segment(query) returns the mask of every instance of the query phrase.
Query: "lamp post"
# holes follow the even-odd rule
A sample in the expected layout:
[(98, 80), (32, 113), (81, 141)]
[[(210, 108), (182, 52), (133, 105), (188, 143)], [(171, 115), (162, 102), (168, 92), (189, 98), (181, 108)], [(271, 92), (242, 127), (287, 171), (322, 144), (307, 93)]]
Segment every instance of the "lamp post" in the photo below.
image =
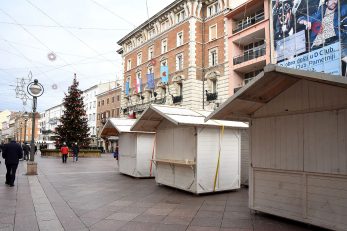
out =
[(27, 123), (29, 116), (30, 115), (26, 112), (25, 111), (23, 115), (24, 121), (24, 143), (26, 143), (26, 137)]
[(34, 80), (34, 81), (28, 84), (27, 88), (27, 92), (33, 97), (32, 112), (32, 129), (31, 138), (30, 161), (28, 162), (27, 169), (27, 175), (37, 175), (37, 165), (34, 161), (35, 149), (35, 142), (34, 144), (35, 136), (35, 114), (37, 106), (37, 97), (41, 96), (44, 92), (44, 87), (39, 83), (37, 79)]

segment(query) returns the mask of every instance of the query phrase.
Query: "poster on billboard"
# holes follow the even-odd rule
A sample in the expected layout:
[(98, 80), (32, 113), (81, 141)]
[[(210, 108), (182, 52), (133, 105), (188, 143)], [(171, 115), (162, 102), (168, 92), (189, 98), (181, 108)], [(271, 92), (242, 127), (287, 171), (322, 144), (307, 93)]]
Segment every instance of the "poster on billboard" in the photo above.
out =
[(337, 75), (345, 74), (347, 58), (347, 38), (346, 34), (347, 30), (347, 4), (347, 0), (272, 0), (273, 38), (276, 63), (282, 66), (300, 69), (327, 73)]

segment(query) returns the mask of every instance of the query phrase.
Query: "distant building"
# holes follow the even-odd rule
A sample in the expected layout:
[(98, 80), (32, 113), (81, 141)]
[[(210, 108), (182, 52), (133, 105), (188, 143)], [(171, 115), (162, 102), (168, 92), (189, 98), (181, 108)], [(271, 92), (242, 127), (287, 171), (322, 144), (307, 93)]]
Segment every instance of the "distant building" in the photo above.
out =
[(122, 90), (121, 86), (118, 86), (114, 88), (97, 95), (97, 119), (96, 124), (98, 135), (97, 139), (98, 141), (97, 145), (100, 146), (104, 147), (105, 150), (109, 151), (113, 151), (114, 145), (116, 138), (114, 137), (102, 137), (103, 139), (104, 140), (100, 139), (99, 133), (107, 121), (108, 118), (115, 118), (120, 117), (121, 99), (121, 90)]
[(57, 126), (61, 124), (60, 119), (64, 112), (64, 108), (63, 104), (59, 104), (48, 109), (43, 113), (41, 113), (41, 117), (39, 121), (40, 131), (40, 136), (39, 140), (40, 142), (53, 143), (56, 139), (56, 130)]
[(96, 130), (97, 124), (97, 119), (96, 121), (97, 113), (97, 95), (107, 92), (115, 88), (116, 86), (116, 81), (111, 81), (109, 82), (103, 83), (96, 85), (93, 86), (83, 91), (83, 99), (85, 107), (86, 114), (88, 121), (88, 126), (90, 130), (89, 130), (91, 141), (92, 139), (91, 145), (96, 145), (97, 129)]

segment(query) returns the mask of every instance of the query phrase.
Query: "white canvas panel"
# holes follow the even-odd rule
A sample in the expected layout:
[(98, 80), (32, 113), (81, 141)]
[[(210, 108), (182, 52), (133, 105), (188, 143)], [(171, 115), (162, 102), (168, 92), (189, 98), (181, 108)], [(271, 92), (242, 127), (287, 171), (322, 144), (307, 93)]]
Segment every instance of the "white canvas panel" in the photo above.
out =
[(138, 174), (136, 170), (136, 157), (126, 156), (122, 155), (124, 156), (119, 156), (119, 162), (118, 160), (119, 166), (119, 172), (124, 174), (132, 176), (137, 177)]
[[(137, 134), (137, 171), (141, 176), (145, 177), (149, 177), (150, 175), (150, 168), (152, 161), (151, 162), (154, 146), (154, 134), (138, 133)], [(154, 176), (154, 170), (154, 166), (152, 166), (152, 176)]]
[(137, 137), (136, 133), (121, 133), (119, 137), (119, 144), (118, 142), (119, 148), (119, 155), (122, 156), (127, 156), (136, 157), (137, 147)]
[(175, 165), (174, 168), (174, 175), (175, 187), (188, 191), (195, 193), (197, 192), (196, 190), (196, 186), (195, 167), (193, 166), (189, 166)]
[(165, 185), (174, 186), (174, 176), (172, 167), (170, 164), (156, 163), (156, 176), (155, 178), (157, 183), (163, 184)]
[(234, 189), (240, 187), (240, 161), (241, 141), (241, 137), (238, 129), (225, 129), (223, 135), (220, 128), (210, 128), (206, 127), (198, 129), (198, 146), (197, 161), (198, 193), (211, 192), (214, 190), (214, 181), (217, 169), (220, 138), (222, 141), (222, 147), (220, 157), (220, 165), (216, 185), (216, 191)]

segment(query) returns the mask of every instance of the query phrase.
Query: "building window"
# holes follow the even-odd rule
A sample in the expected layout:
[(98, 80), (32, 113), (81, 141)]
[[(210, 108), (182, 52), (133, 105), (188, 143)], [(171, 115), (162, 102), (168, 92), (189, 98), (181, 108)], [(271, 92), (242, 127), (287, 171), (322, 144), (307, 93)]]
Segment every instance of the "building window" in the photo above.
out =
[(109, 104), (109, 98), (107, 98), (107, 104)]
[(209, 17), (213, 15), (218, 13), (219, 11), (219, 7), (218, 2), (214, 2), (216, 3), (210, 4), (207, 8), (207, 17)]
[(209, 66), (216, 66), (218, 63), (218, 52), (216, 51), (218, 51), (216, 48), (214, 49), (209, 50)]
[(161, 52), (162, 54), (167, 52), (168, 49), (167, 45), (168, 47), (168, 43), (167, 39), (163, 39), (161, 43)]
[(137, 44), (138, 46), (142, 44), (143, 42), (143, 37), (141, 36), (140, 35), (137, 39)]
[(183, 45), (183, 32), (179, 32), (178, 34), (177, 32), (177, 47)]
[(98, 113), (97, 116), (97, 120), (100, 120), (100, 113)]
[(92, 107), (92, 102), (90, 102), (89, 105), (89, 109), (93, 108)]
[(151, 45), (148, 49), (148, 60), (149, 60), (153, 59), (154, 55), (154, 47), (152, 46)]
[(169, 21), (167, 20), (161, 23), (161, 31), (166, 31), (164, 30), (168, 29), (169, 25)]
[(209, 29), (209, 39), (210, 41), (213, 40), (217, 39), (217, 24), (210, 26)]
[(153, 73), (153, 67), (148, 67), (148, 71), (147, 72), (148, 74)]
[(244, 83), (245, 85), (249, 82), (261, 72), (262, 72), (262, 69), (261, 69), (247, 73), (244, 74)]
[(120, 108), (116, 108), (116, 117), (119, 117), (120, 115)]
[(116, 102), (115, 101), (115, 98), (113, 96), (112, 98), (112, 103)]
[(182, 70), (183, 68), (183, 54), (181, 53), (177, 55), (176, 56), (176, 71)]
[(91, 120), (95, 121), (95, 113), (93, 113), (93, 118), (92, 116), (93, 119)]
[(166, 59), (164, 60), (161, 61), (161, 66), (167, 66), (167, 60)]
[(115, 113), (115, 109), (112, 109), (112, 117), (114, 117)]
[(127, 70), (128, 72), (131, 68), (131, 60), (130, 58), (127, 62)]
[(104, 104), (104, 100), (102, 100), (101, 103), (102, 107)]
[(98, 105), (100, 108), (101, 103), (99, 100)]
[(131, 43), (129, 43), (125, 46), (127, 47), (127, 51), (131, 51), (132, 48), (133, 50), (133, 47)]
[(182, 11), (176, 14), (176, 23), (182, 22), (185, 18), (185, 13), (183, 9)]
[(137, 65), (140, 65), (142, 62), (142, 52), (141, 52), (137, 54)]
[(94, 101), (93, 104), (93, 108), (97, 107), (96, 106), (96, 101)]
[(148, 39), (149, 39), (153, 38), (155, 34), (155, 30), (153, 29), (152, 29), (148, 31)]
[(120, 96), (118, 94), (117, 96), (117, 100), (119, 103), (120, 99)]

